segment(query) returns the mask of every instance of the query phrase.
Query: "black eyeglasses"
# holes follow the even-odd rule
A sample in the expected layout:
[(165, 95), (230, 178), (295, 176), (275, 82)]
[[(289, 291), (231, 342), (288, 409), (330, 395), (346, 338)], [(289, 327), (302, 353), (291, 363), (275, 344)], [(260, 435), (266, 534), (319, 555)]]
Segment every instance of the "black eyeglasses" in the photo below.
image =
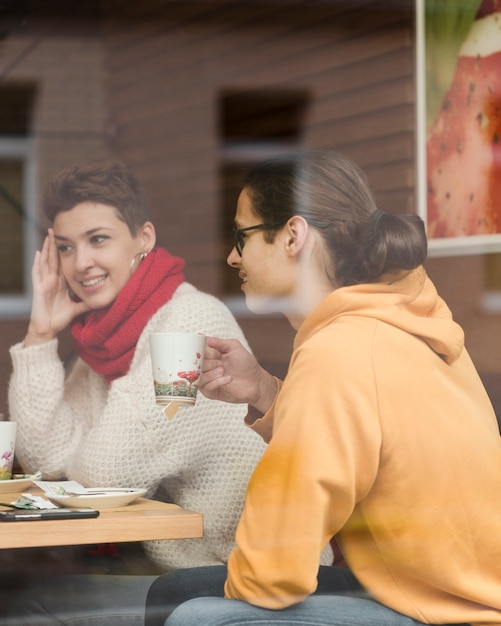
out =
[(245, 238), (241, 235), (247, 231), (260, 230), (267, 230), (277, 228), (281, 224), (268, 224), (262, 223), (256, 225), (240, 229), (233, 227), (232, 232), (232, 238), (234, 246), (240, 256), (242, 255), (242, 251), (244, 247), (245, 243)]

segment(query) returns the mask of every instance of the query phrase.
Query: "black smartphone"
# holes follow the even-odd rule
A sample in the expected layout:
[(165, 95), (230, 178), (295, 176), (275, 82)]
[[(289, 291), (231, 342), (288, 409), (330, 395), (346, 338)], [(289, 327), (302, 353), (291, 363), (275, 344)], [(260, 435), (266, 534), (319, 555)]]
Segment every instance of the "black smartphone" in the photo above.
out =
[(81, 509), (59, 508), (57, 509), (43, 509), (39, 510), (29, 509), (4, 510), (0, 511), (0, 521), (29, 521), (52, 520), (67, 519), (94, 518), (99, 516), (99, 510), (85, 508)]

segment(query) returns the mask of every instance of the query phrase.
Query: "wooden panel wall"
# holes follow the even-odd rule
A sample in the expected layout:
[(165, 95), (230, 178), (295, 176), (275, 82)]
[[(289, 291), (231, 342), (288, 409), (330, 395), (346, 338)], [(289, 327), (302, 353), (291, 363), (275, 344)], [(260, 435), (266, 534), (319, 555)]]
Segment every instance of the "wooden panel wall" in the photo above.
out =
[[(188, 259), (188, 278), (203, 289), (222, 295), (221, 271), (226, 252), (220, 243), (226, 239), (221, 230), (221, 198), (218, 173), (221, 161), (221, 139), (219, 123), (218, 98), (224, 89), (305, 89), (310, 97), (299, 142), (301, 146), (333, 146), (352, 156), (367, 171), (381, 205), (391, 211), (413, 209), (414, 163), (413, 14), (411, 3), (379, 0), (235, 2), (183, 2), (146, 0), (140, 3), (107, 0), (104, 4), (104, 34), (109, 76), (110, 124), (113, 130), (112, 151), (122, 155), (140, 174), (148, 188), (161, 243)], [(283, 329), (283, 320), (243, 318), (242, 322), (256, 351), (269, 360), (283, 361), (288, 355), (290, 332)]]

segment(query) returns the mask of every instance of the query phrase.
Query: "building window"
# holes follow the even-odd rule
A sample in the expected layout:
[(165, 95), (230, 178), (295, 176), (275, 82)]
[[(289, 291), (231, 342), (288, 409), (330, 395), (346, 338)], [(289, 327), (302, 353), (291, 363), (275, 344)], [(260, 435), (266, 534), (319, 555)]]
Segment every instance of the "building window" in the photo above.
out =
[(225, 260), (232, 246), (231, 233), (237, 200), (245, 173), (252, 165), (264, 159), (300, 147), (305, 116), (310, 98), (309, 92), (303, 89), (226, 89), (221, 91), (219, 101), (220, 169), (221, 261), (222, 289), (225, 300), (234, 311), (245, 309), (242, 303), (239, 279), (236, 272), (227, 266)]
[(37, 243), (37, 229), (34, 194), (35, 184), (32, 143), (30, 136), (31, 107), (33, 99), (33, 88), (16, 85), (11, 86), (4, 84), (0, 89), (0, 222), (2, 226), (0, 233), (0, 317), (14, 317), (29, 314), (31, 303), (31, 267)]

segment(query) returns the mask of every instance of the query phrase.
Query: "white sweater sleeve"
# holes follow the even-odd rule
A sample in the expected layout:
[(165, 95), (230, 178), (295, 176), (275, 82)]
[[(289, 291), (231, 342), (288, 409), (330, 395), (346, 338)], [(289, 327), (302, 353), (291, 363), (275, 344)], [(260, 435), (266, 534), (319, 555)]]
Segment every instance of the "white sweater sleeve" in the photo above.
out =
[(24, 348), (22, 343), (14, 345), (10, 350), (13, 367), (8, 394), (10, 419), (17, 422), (16, 457), (25, 471), (30, 472), (43, 469), (45, 478), (52, 479), (63, 477), (66, 458), (73, 456), (84, 431), (84, 421), (76, 418), (72, 413), (72, 402), (68, 402), (65, 396), (65, 371), (57, 352), (58, 344), (57, 339), (47, 343)]
[(199, 394), (195, 406), (182, 408), (170, 421), (155, 403), (147, 334), (154, 331), (196, 332), (219, 337), (235, 337), (246, 343), (242, 333), (232, 315), (221, 302), (187, 284), (182, 284), (172, 299), (154, 315), (140, 337), (129, 372), (109, 385), (79, 359), (65, 381), (63, 366), (58, 358), (56, 341), (44, 345), (25, 348), (18, 344), (11, 349), (13, 372), (9, 389), (10, 416), (18, 423), (19, 438), (16, 453), (26, 471), (42, 470), (44, 478), (53, 479), (65, 476), (89, 486), (145, 487), (148, 494), (204, 513), (204, 539), (149, 543), (147, 549), (155, 560), (166, 567), (182, 567), (225, 562), (234, 543), (234, 532), (242, 507), (248, 479), (264, 449), (262, 440), (242, 423), (248, 407), (211, 401)]

